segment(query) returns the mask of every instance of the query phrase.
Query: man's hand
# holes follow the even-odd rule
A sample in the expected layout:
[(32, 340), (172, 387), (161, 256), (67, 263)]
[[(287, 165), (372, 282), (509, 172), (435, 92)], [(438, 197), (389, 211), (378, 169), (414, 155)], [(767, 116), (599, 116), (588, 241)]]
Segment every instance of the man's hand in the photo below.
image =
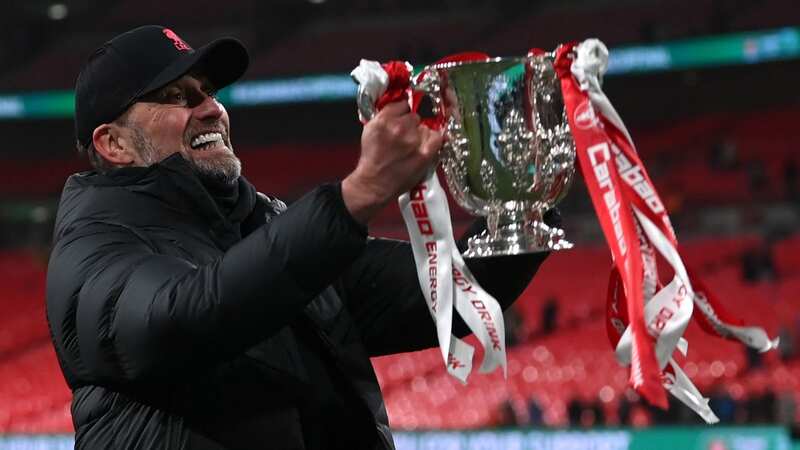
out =
[(420, 117), (412, 112), (405, 101), (399, 101), (387, 105), (364, 126), (361, 139), (361, 154), (356, 169), (342, 181), (342, 193), (347, 209), (356, 220), (365, 224), (390, 201), (402, 193), (408, 191), (421, 180), (436, 159), (443, 142), (442, 133), (430, 129), (420, 123)]

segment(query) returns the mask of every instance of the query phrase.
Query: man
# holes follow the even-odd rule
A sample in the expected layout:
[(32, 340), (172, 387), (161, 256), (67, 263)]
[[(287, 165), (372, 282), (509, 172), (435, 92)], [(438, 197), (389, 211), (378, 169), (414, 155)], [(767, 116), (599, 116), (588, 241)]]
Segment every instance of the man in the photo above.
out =
[[(369, 357), (437, 346), (435, 330), (419, 288), (410, 247), (404, 242), (367, 238), (366, 224), (382, 207), (415, 184), (435, 160), (443, 137), (424, 127), (403, 101), (388, 105), (364, 127), (358, 166), (339, 184), (320, 186), (287, 208), (279, 201), (259, 193), (240, 174), (240, 164), (232, 149), (227, 111), (214, 97), (214, 92), (240, 78), (248, 65), (247, 51), (236, 39), (221, 39), (195, 51), (170, 29), (148, 25), (117, 36), (92, 54), (77, 80), (75, 122), (79, 150), (85, 151), (96, 170), (71, 176), (61, 197), (48, 276), (47, 314), (59, 362), (74, 396), (72, 411), (78, 449), (393, 449), (386, 413)], [(483, 286), (506, 307), (523, 291), (544, 256), (536, 255), (469, 262)], [(469, 330), (457, 319), (454, 332), (463, 337)]]

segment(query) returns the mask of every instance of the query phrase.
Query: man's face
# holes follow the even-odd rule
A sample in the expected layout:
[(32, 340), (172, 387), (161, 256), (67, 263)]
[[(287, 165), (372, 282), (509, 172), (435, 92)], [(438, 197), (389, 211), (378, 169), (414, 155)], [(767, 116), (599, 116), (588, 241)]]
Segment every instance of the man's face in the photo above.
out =
[(229, 136), (229, 117), (224, 107), (214, 97), (214, 87), (202, 76), (187, 75), (144, 97), (132, 105), (127, 112), (123, 125), (128, 134), (128, 141), (134, 148), (136, 154), (134, 165), (148, 166), (179, 152), (194, 168), (199, 175), (231, 183), (240, 176), (241, 164), (238, 158), (234, 155)]

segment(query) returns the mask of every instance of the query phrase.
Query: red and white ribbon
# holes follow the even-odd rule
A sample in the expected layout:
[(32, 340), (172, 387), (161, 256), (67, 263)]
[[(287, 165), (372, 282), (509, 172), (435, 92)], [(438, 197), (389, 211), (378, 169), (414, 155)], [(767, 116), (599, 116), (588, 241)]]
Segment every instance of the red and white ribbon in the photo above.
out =
[[(737, 339), (764, 352), (777, 346), (777, 340), (770, 340), (762, 328), (738, 326), (704, 287), (696, 287), (700, 281), (688, 271), (679, 255), (677, 240), (666, 211), (636, 151), (631, 138), (619, 116), (601, 89), (601, 78), (607, 67), (608, 53), (604, 45), (594, 38), (577, 45), (568, 43), (558, 49), (555, 63), (582, 171), (614, 260), (608, 295), (607, 330), (618, 359), (622, 364), (631, 365), (631, 385), (651, 403), (667, 408), (664, 388), (710, 423), (719, 421), (703, 397), (672, 358), (675, 348), (685, 354), (688, 346), (682, 335), (692, 315), (695, 303), (702, 314), (696, 316), (704, 329), (719, 336)], [(656, 251), (671, 266), (675, 277), (665, 286), (661, 286), (656, 265)]]
[[(484, 373), (494, 371), (499, 365), (506, 374), (506, 359), (504, 329), (502, 310), (497, 301), (481, 288), (461, 257), (454, 240), (446, 195), (440, 184), (435, 170), (431, 170), (423, 181), (407, 193), (400, 196), (398, 201), (408, 232), (416, 264), (420, 286), (435, 324), (441, 353), (448, 372), (464, 384), (472, 370), (473, 347), (452, 334), (453, 308), (457, 312), (477, 338), (484, 349), (484, 357), (479, 370)], [(374, 112), (390, 102), (409, 98), (410, 70), (406, 63), (393, 62), (381, 65), (370, 61), (362, 60), (360, 65), (351, 74), (359, 84), (359, 106), (361, 121), (369, 120)], [(362, 106), (365, 98), (376, 104), (375, 110), (369, 111), (369, 105)]]

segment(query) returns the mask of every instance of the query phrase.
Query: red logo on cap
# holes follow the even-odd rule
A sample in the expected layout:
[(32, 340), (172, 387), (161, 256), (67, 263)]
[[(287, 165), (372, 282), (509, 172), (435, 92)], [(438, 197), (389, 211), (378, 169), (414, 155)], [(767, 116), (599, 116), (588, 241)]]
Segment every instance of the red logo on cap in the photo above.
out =
[(171, 40), (176, 48), (181, 51), (188, 51), (192, 49), (188, 44), (184, 41), (173, 31), (170, 29), (166, 28), (162, 30), (166, 37)]

